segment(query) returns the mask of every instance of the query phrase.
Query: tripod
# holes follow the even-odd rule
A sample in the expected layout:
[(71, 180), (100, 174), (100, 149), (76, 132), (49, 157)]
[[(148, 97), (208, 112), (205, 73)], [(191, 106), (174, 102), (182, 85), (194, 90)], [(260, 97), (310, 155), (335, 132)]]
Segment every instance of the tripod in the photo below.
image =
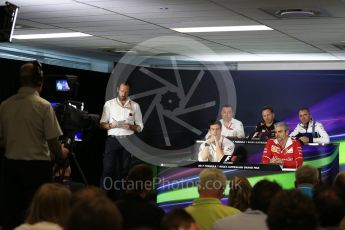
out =
[[(74, 138), (67, 137), (64, 142), (65, 142), (65, 145), (69, 150), (70, 155), (73, 160), (74, 164), (76, 165), (77, 169), (80, 174), (84, 184), (87, 186), (88, 186), (88, 182), (83, 172), (77, 159), (74, 151), (75, 145), (75, 138), (73, 137)], [(62, 178), (62, 182), (65, 175), (66, 170), (70, 165), (68, 159), (62, 164), (64, 165), (57, 165), (56, 170), (55, 168), (54, 173), (56, 172), (60, 172), (59, 173)]]

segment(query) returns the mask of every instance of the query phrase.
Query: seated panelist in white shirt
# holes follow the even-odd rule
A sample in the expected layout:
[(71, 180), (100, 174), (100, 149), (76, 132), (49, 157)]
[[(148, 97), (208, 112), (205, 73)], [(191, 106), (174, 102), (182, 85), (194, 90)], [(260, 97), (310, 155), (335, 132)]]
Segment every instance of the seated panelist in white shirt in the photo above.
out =
[[(219, 120), (222, 125), (221, 134), (222, 135), (226, 137), (237, 138), (243, 138), (245, 137), (244, 128), (242, 122), (234, 118), (233, 119), (234, 113), (232, 107), (229, 105), (223, 105), (221, 111), (221, 119)], [(209, 134), (209, 132), (206, 137), (207, 140), (207, 138)]]
[(299, 109), (299, 116), (300, 122), (293, 131), (290, 135), (290, 137), (294, 137), (304, 144), (310, 143), (327, 144), (330, 142), (330, 138), (323, 125), (319, 122), (313, 120), (310, 112), (308, 108), (304, 107)]
[(222, 159), (224, 155), (232, 155), (234, 151), (235, 146), (233, 142), (225, 137), (221, 135), (222, 126), (220, 122), (218, 121), (211, 121), (209, 125), (209, 134), (205, 142), (200, 146), (198, 156), (198, 161), (203, 161), (218, 162)]

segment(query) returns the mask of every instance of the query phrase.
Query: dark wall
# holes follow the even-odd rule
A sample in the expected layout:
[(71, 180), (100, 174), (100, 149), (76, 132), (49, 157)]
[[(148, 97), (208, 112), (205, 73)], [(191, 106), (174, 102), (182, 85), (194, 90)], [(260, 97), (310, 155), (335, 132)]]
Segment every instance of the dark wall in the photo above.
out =
[(0, 77), (1, 75), (0, 82), (0, 102), (12, 95), (15, 94), (19, 87), (19, 77), (18, 73), (20, 65), (24, 62), (4, 59), (0, 59), (0, 68), (1, 72)]

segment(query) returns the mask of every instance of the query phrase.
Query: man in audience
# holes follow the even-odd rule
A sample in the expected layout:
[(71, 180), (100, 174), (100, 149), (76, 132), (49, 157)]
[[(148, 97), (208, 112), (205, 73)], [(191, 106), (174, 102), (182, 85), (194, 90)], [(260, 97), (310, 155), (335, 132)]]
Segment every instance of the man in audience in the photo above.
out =
[(226, 177), (223, 172), (219, 170), (214, 168), (209, 169), (204, 169), (199, 175), (199, 184), (198, 186), (199, 198), (193, 201), (193, 202), (190, 206), (186, 208), (186, 211), (191, 214), (198, 224), (201, 230), (209, 230), (212, 226), (215, 221), (224, 217), (237, 214), (241, 212), (233, 207), (222, 205), (220, 201), (223, 196), (226, 185)]
[(266, 144), (265, 147), (262, 158), (262, 164), (276, 164), (280, 165), (285, 168), (297, 168), (303, 164), (303, 158), (302, 149), (299, 141), (293, 139), (289, 137), (289, 133), (287, 125), (283, 122), (279, 122), (274, 125), (275, 127), (275, 133), (276, 139), (269, 139)]
[(282, 191), (277, 194), (273, 199), (268, 210), (267, 224), (270, 230), (280, 230), (284, 229), (301, 230), (313, 230), (317, 229), (317, 215), (315, 206), (311, 199), (310, 199), (297, 189)]
[(232, 155), (234, 148), (235, 147), (233, 142), (221, 135), (222, 126), (220, 122), (218, 121), (211, 121), (209, 125), (209, 134), (206, 141), (202, 144), (201, 145), (199, 150), (198, 159), (200, 161), (205, 161), (218, 162), (222, 159), (224, 155)]
[(279, 121), (275, 120), (275, 115), (272, 107), (268, 106), (264, 106), (261, 110), (263, 120), (258, 123), (254, 131), (249, 137), (251, 139), (255, 139), (266, 140), (270, 138), (274, 138), (275, 135), (274, 130), (274, 124), (278, 122)]
[(333, 184), (334, 188), (338, 191), (338, 193), (342, 195), (344, 201), (345, 203), (345, 172), (339, 172), (335, 178), (333, 182)]
[(329, 186), (325, 186), (315, 191), (314, 198), (313, 196), (314, 203), (317, 209), (319, 224), (321, 228), (326, 229), (337, 229), (341, 221), (345, 214), (345, 204), (340, 195), (335, 188)]
[(242, 122), (234, 118), (233, 117), (233, 110), (231, 106), (229, 105), (225, 105), (222, 107), (221, 114), (222, 119), (220, 119), (220, 121), (222, 125), (222, 133), (221, 131), (222, 136), (234, 138), (244, 138), (245, 136), (244, 130)]
[(79, 203), (82, 202), (97, 198), (98, 197), (106, 197), (107, 195), (104, 190), (98, 187), (92, 186), (86, 186), (74, 192), (71, 201), (71, 206), (74, 206)]
[(163, 221), (162, 219), (161, 229), (164, 230), (199, 230), (199, 228), (197, 224), (191, 215), (183, 209), (174, 209), (164, 216)]
[(149, 229), (159, 229), (164, 213), (164, 211), (152, 202), (148, 200), (153, 188), (153, 175), (152, 168), (149, 166), (144, 164), (140, 164), (133, 167), (129, 172), (126, 182), (126, 194), (121, 198), (117, 201), (117, 205), (123, 217), (124, 225), (123, 223), (124, 229), (148, 228)]
[(0, 187), (3, 190), (4, 202), (1, 206), (5, 211), (4, 222), (4, 229), (12, 229), (23, 221), (24, 214), (36, 190), (44, 183), (51, 182), (52, 178), (52, 160), (61, 162), (62, 158), (67, 157), (68, 150), (61, 146), (58, 139), (62, 132), (53, 109), (49, 102), (39, 96), (43, 85), (43, 73), (41, 64), (36, 61), (27, 63), (21, 66), (20, 71), (20, 77), (21, 87), (17, 94), (2, 102), (0, 106), (0, 142), (3, 141), (5, 149), (5, 156), (3, 164), (3, 174), (4, 178), (3, 183)]
[(310, 198), (314, 197), (313, 196), (315, 187), (319, 185), (319, 173), (318, 169), (312, 166), (308, 165), (305, 165), (298, 168), (295, 173), (295, 187)]
[[(333, 182), (333, 186), (336, 190), (338, 194), (342, 197), (343, 202), (345, 202), (345, 172), (339, 172), (335, 178)], [(345, 230), (345, 215), (341, 221), (340, 221), (339, 225), (339, 229), (341, 230)]]
[(310, 112), (308, 108), (303, 108), (299, 109), (299, 118), (301, 122), (300, 122), (289, 136), (294, 137), (299, 140), (303, 143), (315, 143), (326, 144), (330, 142), (330, 139), (322, 124), (313, 120)]
[(262, 180), (257, 182), (253, 188), (252, 193), (250, 199), (250, 207), (244, 212), (240, 214), (227, 217), (223, 219), (216, 221), (213, 226), (213, 230), (243, 229), (249, 230), (252, 229), (257, 229), (259, 230), (264, 229), (268, 229), (266, 222), (267, 215), (267, 211), (271, 201), (278, 192), (282, 191), (282, 187), (276, 182), (271, 182), (267, 180)]

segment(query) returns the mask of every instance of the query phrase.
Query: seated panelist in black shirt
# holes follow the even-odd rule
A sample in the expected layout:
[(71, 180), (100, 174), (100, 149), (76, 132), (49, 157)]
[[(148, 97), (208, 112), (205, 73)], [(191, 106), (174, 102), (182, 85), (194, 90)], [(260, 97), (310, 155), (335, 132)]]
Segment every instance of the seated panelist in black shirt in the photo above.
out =
[(278, 122), (275, 118), (275, 115), (272, 107), (270, 106), (265, 106), (261, 108), (262, 117), (263, 119), (256, 126), (255, 130), (249, 135), (249, 139), (265, 140), (263, 141), (265, 141), (271, 138), (275, 138), (274, 125), (274, 124)]

